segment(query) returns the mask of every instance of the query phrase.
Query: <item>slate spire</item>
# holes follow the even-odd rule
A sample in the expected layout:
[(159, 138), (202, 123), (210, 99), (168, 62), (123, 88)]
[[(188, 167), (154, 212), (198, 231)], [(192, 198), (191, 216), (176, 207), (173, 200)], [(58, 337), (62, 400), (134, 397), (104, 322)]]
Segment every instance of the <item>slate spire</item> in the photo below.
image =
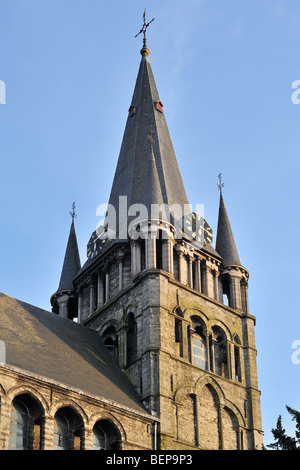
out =
[(145, 179), (143, 187), (144, 193), (142, 196), (142, 200), (143, 200), (146, 206), (150, 206), (152, 200), (159, 205), (163, 204), (163, 198), (159, 178), (154, 154), (152, 144), (151, 144), (149, 152), (147, 156), (147, 169), (144, 176)]
[[(149, 212), (152, 204), (179, 204), (182, 208), (188, 201), (167, 125), (162, 104), (157, 89), (150, 63), (148, 58), (149, 50), (144, 47), (141, 51), (142, 56), (127, 120), (110, 196), (109, 202), (116, 210), (117, 215), (119, 208), (119, 196), (126, 196), (128, 207), (136, 203), (144, 204)], [(152, 140), (152, 156), (154, 160), (152, 170), (149, 174), (149, 136), (150, 132)], [(156, 191), (148, 191), (148, 188), (152, 188), (156, 187)], [(156, 181), (149, 180), (155, 176)]]
[(65, 255), (61, 275), (59, 285), (57, 292), (68, 291), (73, 289), (73, 280), (78, 273), (81, 267), (80, 259), (75, 228), (74, 220), (72, 220)]
[(224, 266), (232, 266), (236, 265), (241, 266), (241, 264), (237, 250), (231, 226), (225, 205), (223, 195), (220, 187), (220, 196), (219, 211), (217, 232), (216, 243), (216, 251), (223, 259)]
[(72, 204), (72, 212), (70, 212), (72, 219), (69, 235), (62, 268), (58, 289), (50, 298), (50, 302), (52, 306), (52, 311), (66, 318), (72, 319), (76, 317), (78, 313), (78, 308), (76, 298), (76, 294), (73, 283), (74, 279), (81, 269), (81, 265), (74, 222), (76, 216), (75, 211), (75, 203)]

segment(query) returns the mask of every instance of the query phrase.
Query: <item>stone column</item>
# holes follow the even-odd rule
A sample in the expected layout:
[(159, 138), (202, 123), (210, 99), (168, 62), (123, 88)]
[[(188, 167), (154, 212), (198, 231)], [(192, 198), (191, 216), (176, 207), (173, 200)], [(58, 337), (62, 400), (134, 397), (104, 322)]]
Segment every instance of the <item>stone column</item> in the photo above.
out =
[(57, 301), (59, 308), (59, 316), (61, 316), (65, 318), (68, 318), (68, 304), (69, 296), (66, 294), (62, 294), (64, 295), (58, 296)]
[(243, 312), (248, 313), (249, 313), (248, 294), (248, 283), (246, 280), (242, 280), (240, 285), (241, 289), (241, 294), (242, 308)]
[[(171, 271), (172, 273), (171, 264), (171, 243), (169, 238), (162, 240), (162, 258), (163, 270), (170, 273)], [(173, 255), (172, 258), (173, 260)]]
[(219, 274), (218, 278), (219, 290), (219, 302), (223, 303), (223, 285), (221, 276)]
[(90, 281), (89, 286), (90, 284), (90, 289), (89, 306), (89, 312), (91, 316), (94, 312), (95, 306), (95, 290), (94, 292), (95, 286), (93, 281)]
[(215, 353), (214, 349), (215, 341), (212, 335), (211, 334), (210, 341), (211, 339), (210, 349), (209, 347), (210, 357), (210, 364), (209, 368), (214, 374), (215, 372)]
[(216, 269), (214, 272), (214, 298), (218, 301), (220, 301), (219, 292), (219, 273)]
[(178, 278), (179, 282), (183, 282), (183, 254), (182, 247), (178, 244), (176, 245), (176, 249), (178, 256)]
[(240, 278), (241, 277), (237, 276), (231, 274), (230, 287), (230, 307), (241, 310), (242, 308), (241, 299)]
[(0, 450), (6, 450), (8, 449), (9, 437), (9, 432), (11, 417), (11, 404), (4, 400), (1, 403), (1, 416), (0, 437)]
[(109, 272), (109, 268), (107, 268), (105, 274), (105, 302), (108, 302), (109, 298), (109, 291), (110, 283)]
[(118, 260), (119, 276), (119, 291), (122, 291), (123, 289), (123, 262), (124, 254), (118, 256)]
[(233, 361), (232, 363), (232, 349), (231, 344), (227, 339), (227, 351), (226, 349), (227, 356), (227, 360), (228, 378), (231, 379), (232, 379), (233, 375), (232, 377), (233, 372), (232, 367), (234, 363)]
[(101, 271), (99, 271), (97, 276), (97, 309), (101, 308), (103, 306), (104, 302), (104, 292), (103, 279)]
[(201, 288), (201, 262), (199, 258), (197, 257), (196, 256), (195, 263), (195, 284), (194, 289), (200, 292), (202, 291)]
[(210, 297), (211, 298), (215, 298), (214, 285), (214, 280), (213, 271), (211, 267), (207, 265), (206, 266), (206, 295)]
[(88, 427), (86, 427), (84, 431), (84, 437), (83, 435), (84, 443), (84, 450), (93, 450), (93, 430)]
[(193, 258), (189, 253), (188, 258), (188, 284), (192, 289), (193, 287)]
[(206, 295), (208, 295), (208, 283), (207, 268), (206, 264), (202, 266), (202, 271), (201, 269), (203, 281), (202, 284), (202, 292)]
[(44, 450), (53, 450), (54, 427), (54, 418), (51, 416), (47, 416), (45, 417), (44, 428)]
[(156, 268), (156, 238), (154, 234), (149, 234), (149, 238), (146, 239), (146, 265), (148, 269), (155, 268)]
[(173, 251), (175, 242), (174, 239), (169, 238), (168, 241), (169, 251), (170, 269), (170, 274), (174, 275), (174, 266)]
[(131, 240), (130, 246), (131, 248), (131, 276), (134, 277), (136, 273), (136, 250), (137, 244), (136, 240)]
[(208, 330), (206, 333), (205, 341), (206, 339), (206, 368), (208, 371), (211, 370), (211, 357), (210, 344), (210, 340), (211, 334)]

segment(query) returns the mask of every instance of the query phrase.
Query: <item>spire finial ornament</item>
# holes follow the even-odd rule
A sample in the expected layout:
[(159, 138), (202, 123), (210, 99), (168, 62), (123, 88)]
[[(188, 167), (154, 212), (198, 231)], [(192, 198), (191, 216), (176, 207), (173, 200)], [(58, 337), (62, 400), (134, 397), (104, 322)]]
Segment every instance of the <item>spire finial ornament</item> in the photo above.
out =
[(154, 20), (154, 17), (150, 22), (146, 23), (146, 8), (143, 15), (143, 26), (141, 30), (135, 36), (136, 38), (139, 34), (143, 33), (144, 36), (143, 41), (143, 47), (140, 52), (141, 52), (141, 55), (146, 55), (146, 57), (149, 53), (149, 51), (146, 44), (146, 31), (149, 26)]
[(222, 192), (222, 187), (224, 187), (224, 183), (222, 183), (222, 173), (219, 173), (218, 177), (219, 181), (218, 185), (217, 183), (218, 188), (220, 191), (221, 194)]
[(74, 219), (78, 217), (77, 216), (75, 212), (75, 202), (73, 202), (72, 207), (72, 213), (70, 210), (69, 214), (71, 215), (72, 219), (72, 223), (74, 223)]

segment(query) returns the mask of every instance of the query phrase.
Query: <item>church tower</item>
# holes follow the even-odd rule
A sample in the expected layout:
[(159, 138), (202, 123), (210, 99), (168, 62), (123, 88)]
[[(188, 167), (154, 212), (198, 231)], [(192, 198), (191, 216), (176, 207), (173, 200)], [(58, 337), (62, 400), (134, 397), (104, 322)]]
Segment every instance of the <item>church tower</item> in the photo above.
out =
[[(159, 427), (156, 431), (155, 438), (160, 449), (261, 449), (262, 437), (254, 329), (256, 318), (249, 313), (247, 296), (248, 272), (240, 263), (220, 185), (220, 201), (216, 248), (212, 246), (212, 230), (202, 216), (191, 211), (181, 176), (151, 67), (145, 35), (148, 24), (144, 22), (144, 39), (140, 64), (111, 191), (105, 222), (102, 227), (92, 234), (87, 249), (87, 260), (72, 278), (73, 289), (67, 295), (76, 297), (78, 322), (97, 331), (121, 369), (134, 385), (148, 411), (159, 419)], [(55, 305), (60, 304), (60, 291), (53, 296)], [(76, 249), (72, 255), (77, 259)], [(65, 312), (59, 308), (56, 313)]]

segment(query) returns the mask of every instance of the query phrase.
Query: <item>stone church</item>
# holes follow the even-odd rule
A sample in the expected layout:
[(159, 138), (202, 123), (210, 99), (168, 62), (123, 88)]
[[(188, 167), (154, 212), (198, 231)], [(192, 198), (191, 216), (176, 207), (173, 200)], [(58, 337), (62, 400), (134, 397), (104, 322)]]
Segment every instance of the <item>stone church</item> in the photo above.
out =
[(212, 231), (202, 215), (187, 211), (189, 205), (149, 60), (145, 34), (139, 68), (111, 190), (105, 221), (92, 235), (87, 245), (87, 259), (81, 266), (73, 214), (58, 290), (51, 297), (52, 313), (0, 293), (0, 449), (65, 450), (245, 450), (262, 448), (260, 393), (258, 388), (255, 337), (255, 319), (248, 307), (248, 271), (241, 263), (234, 239), (220, 184), (220, 199), (217, 233), (214, 241)]

